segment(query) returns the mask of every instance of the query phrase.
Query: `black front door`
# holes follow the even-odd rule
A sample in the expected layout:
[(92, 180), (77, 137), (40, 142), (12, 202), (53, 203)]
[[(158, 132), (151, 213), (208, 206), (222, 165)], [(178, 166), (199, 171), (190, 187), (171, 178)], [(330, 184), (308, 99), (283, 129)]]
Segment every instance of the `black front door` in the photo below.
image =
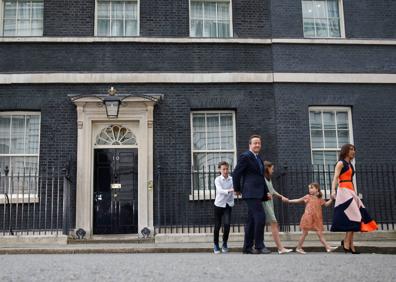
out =
[(94, 234), (117, 234), (138, 233), (138, 153), (137, 149), (95, 149), (94, 158), (94, 219), (93, 230)]

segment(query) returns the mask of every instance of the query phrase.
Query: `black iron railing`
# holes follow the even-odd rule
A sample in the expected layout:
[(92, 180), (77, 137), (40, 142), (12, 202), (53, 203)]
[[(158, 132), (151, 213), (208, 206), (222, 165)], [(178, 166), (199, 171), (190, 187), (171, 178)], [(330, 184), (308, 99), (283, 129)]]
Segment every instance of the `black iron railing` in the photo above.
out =
[[(214, 168), (209, 170), (201, 169), (183, 172), (177, 172), (158, 168), (156, 172), (154, 206), (156, 233), (203, 233), (212, 232), (214, 224), (213, 207), (216, 191), (214, 181), (218, 173)], [(386, 230), (394, 230), (396, 222), (396, 164), (370, 165), (357, 165), (356, 188), (369, 212), (379, 225), (379, 229)], [(304, 166), (279, 168), (273, 179), (274, 188), (280, 193), (291, 199), (302, 197), (308, 193), (308, 184), (312, 182), (318, 182), (322, 185), (323, 198), (330, 199), (331, 183), (335, 167), (325, 166), (308, 165)], [(284, 204), (280, 200), (274, 199), (275, 211), (281, 230), (286, 232), (299, 230), (299, 223), (304, 210), (304, 205)], [(240, 232), (243, 228), (247, 212), (245, 204), (242, 199), (235, 198), (235, 206), (232, 211), (232, 232)], [(323, 220), (325, 230), (329, 230), (331, 226), (333, 210), (333, 206), (323, 208)]]
[(24, 169), (22, 173), (15, 173), (7, 167), (0, 169), (0, 235), (34, 235), (57, 234), (68, 234), (70, 227), (70, 202), (71, 182), (67, 168), (41, 166), (40, 170)]

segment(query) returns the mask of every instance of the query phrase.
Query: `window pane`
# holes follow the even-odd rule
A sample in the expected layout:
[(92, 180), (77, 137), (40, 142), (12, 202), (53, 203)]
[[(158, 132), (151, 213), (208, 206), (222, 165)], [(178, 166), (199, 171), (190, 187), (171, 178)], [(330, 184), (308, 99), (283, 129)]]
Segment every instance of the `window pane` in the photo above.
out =
[(324, 131), (325, 139), (325, 147), (328, 148), (337, 148), (337, 147), (336, 130), (326, 130)]
[(327, 16), (327, 8), (326, 1), (314, 1), (313, 9), (314, 13), (314, 17), (317, 18), (326, 18)]
[(335, 113), (333, 112), (323, 112), (323, 119), (324, 129), (335, 129)]
[(339, 142), (338, 146), (339, 148), (343, 146), (342, 145), (350, 143), (349, 140), (349, 131), (347, 130), (338, 130), (338, 142)]
[(110, 29), (109, 31), (110, 21), (108, 20), (98, 20), (98, 26), (97, 35), (100, 36), (110, 36)]
[(29, 20), (30, 16), (31, 3), (29, 2), (18, 1), (18, 19), (21, 20)]
[(333, 17), (338, 18), (339, 16), (338, 0), (329, 0), (328, 2), (327, 0), (328, 11), (328, 15), (329, 17)]
[(112, 20), (111, 25), (111, 36), (123, 36), (124, 34), (124, 29), (123, 20)]
[(39, 136), (40, 120), (39, 116), (26, 116), (26, 136), (25, 153), (28, 154), (38, 154), (39, 150)]
[(205, 19), (203, 29), (203, 36), (206, 37), (215, 37), (217, 36), (216, 27), (216, 3), (208, 2), (204, 4), (204, 17)]
[(329, 27), (330, 37), (339, 37), (341, 36), (340, 29), (339, 19), (337, 18), (332, 18), (330, 19), (329, 20)]
[(233, 134), (233, 122), (232, 115), (226, 114), (228, 115), (221, 115), (220, 121), (221, 120), (220, 126), (221, 134), (221, 149), (223, 150), (230, 149), (228, 150), (233, 150), (233, 139), (234, 141)]
[(232, 153), (222, 153), (220, 157), (221, 161), (225, 161), (229, 163), (230, 164), (230, 168), (231, 170), (234, 166), (234, 162), (233, 164), (234, 158), (234, 154)]
[[(6, 167), (10, 168), (10, 157), (0, 156), (0, 176), (4, 176), (5, 174), (4, 170)], [(2, 191), (3, 188), (5, 185), (1, 185), (0, 187), (0, 193), (1, 195)], [(2, 188), (1, 186), (3, 186)]]
[(227, 21), (220, 21), (218, 24), (218, 37), (230, 37), (230, 29), (229, 22)]
[(312, 141), (312, 148), (323, 148), (324, 144), (323, 143), (323, 134), (321, 130), (313, 130), (311, 131)]
[(216, 3), (212, 2), (205, 2), (204, 5), (204, 18), (207, 20), (211, 20), (215, 21), (216, 19)]
[(38, 157), (25, 157), (25, 173), (29, 175), (33, 175), (37, 174), (38, 166)]
[(203, 19), (203, 4), (200, 2), (191, 2), (191, 15), (192, 19)]
[(327, 19), (323, 20), (315, 19), (316, 35), (318, 37), (328, 37), (328, 28)]
[(216, 37), (216, 22), (211, 20), (206, 20), (205, 22), (204, 20), (203, 31), (203, 36), (206, 37)]
[(314, 17), (313, 12), (313, 4), (312, 0), (308, 0), (310, 1), (302, 1), (302, 4), (303, 18), (312, 18)]
[(229, 12), (229, 4), (227, 3), (218, 3), (217, 10), (218, 8), (218, 20), (229, 21), (230, 17)]
[(111, 15), (112, 19), (117, 20), (122, 20), (123, 18), (123, 9), (124, 3), (122, 2), (113, 1), (115, 2), (112, 2), (111, 10), (112, 8)]
[(110, 16), (110, 5), (109, 3), (105, 3), (101, 2), (102, 3), (98, 3), (98, 18), (109, 18)]
[(31, 34), (33, 36), (42, 36), (43, 32), (43, 21), (41, 20), (34, 20), (32, 21)]
[(218, 114), (208, 114), (207, 117), (207, 149), (211, 150), (216, 149), (220, 149), (220, 145), (219, 116)]
[(348, 129), (348, 113), (346, 112), (337, 112), (337, 128), (340, 129)]
[(32, 18), (34, 19), (38, 19), (42, 20), (43, 18), (43, 2), (33, 2), (32, 5)]
[(134, 36), (138, 35), (137, 25), (137, 21), (133, 20), (134, 21), (125, 21), (125, 35), (128, 36)]
[(191, 23), (191, 36), (194, 37), (202, 37), (203, 35), (203, 21), (201, 20), (192, 20)]
[(313, 157), (313, 164), (316, 165), (323, 165), (324, 163), (324, 158), (323, 153), (322, 151), (318, 152), (316, 151), (312, 153)]
[(308, 19), (304, 19), (304, 36), (307, 37), (315, 37), (315, 30), (314, 19), (310, 18)]
[(30, 20), (18, 20), (17, 26), (18, 25), (17, 35), (22, 36), (29, 36), (30, 34)]
[(7, 19), (16, 19), (16, 15), (17, 11), (16, 7), (16, 1), (5, 1), (4, 6), (4, 18)]
[(137, 20), (137, 4), (132, 2), (126, 2), (125, 5), (125, 18), (128, 19)]
[[(8, 154), (10, 149), (10, 129), (11, 117), (9, 116), (0, 116), (0, 154)], [(0, 166), (0, 168), (5, 168), (2, 166)]]
[(333, 170), (335, 165), (336, 165), (337, 161), (337, 152), (335, 151), (330, 151), (332, 152), (327, 151), (325, 153), (324, 151), (325, 164), (326, 168), (325, 168), (326, 170), (330, 169)]
[(194, 169), (197, 170), (201, 170), (205, 169), (206, 165), (206, 153), (194, 153), (193, 156)]
[(221, 160), (221, 154), (219, 153), (208, 153), (207, 156), (207, 167), (208, 169), (212, 169), (216, 167), (217, 167), (217, 165)]
[(320, 111), (316, 112), (311, 111), (310, 114), (310, 121), (311, 129), (322, 129), (322, 115)]
[(205, 115), (201, 114), (198, 114), (193, 116), (193, 149), (196, 150), (205, 150), (206, 148), (206, 141), (205, 120)]
[(24, 145), (25, 139), (24, 141), (25, 127), (25, 117), (23, 116), (12, 116), (11, 125), (11, 152), (9, 153), (16, 154), (23, 154), (24, 152)]
[(10, 20), (4, 20), (4, 30), (3, 32), (4, 36), (12, 36), (16, 35), (16, 20), (14, 19)]
[(11, 157), (11, 161), (10, 174), (15, 175), (23, 175), (24, 171), (24, 157)]

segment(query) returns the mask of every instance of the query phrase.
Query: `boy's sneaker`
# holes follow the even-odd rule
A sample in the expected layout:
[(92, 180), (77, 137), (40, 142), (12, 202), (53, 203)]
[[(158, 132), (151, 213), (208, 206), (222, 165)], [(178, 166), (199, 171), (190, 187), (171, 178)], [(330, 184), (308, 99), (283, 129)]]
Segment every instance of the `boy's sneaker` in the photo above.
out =
[(220, 254), (221, 251), (220, 250), (219, 246), (216, 244), (214, 244), (214, 249), (213, 247), (214, 253), (215, 254)]
[(222, 247), (222, 251), (223, 253), (227, 253), (229, 251), (227, 243), (223, 243)]

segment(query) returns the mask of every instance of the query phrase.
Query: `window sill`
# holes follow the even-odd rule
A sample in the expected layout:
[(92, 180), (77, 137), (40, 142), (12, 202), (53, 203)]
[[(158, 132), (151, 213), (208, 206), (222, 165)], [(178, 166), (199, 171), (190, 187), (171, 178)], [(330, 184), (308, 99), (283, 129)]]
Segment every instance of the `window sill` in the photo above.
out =
[(215, 190), (201, 190), (199, 191), (195, 191), (189, 195), (189, 200), (192, 201), (210, 200), (215, 200), (216, 195)]
[[(197, 201), (210, 200), (214, 201), (216, 197), (216, 193), (215, 190), (210, 190), (212, 191), (207, 190), (203, 191), (202, 190), (200, 191), (195, 191), (189, 195), (189, 200), (192, 201)], [(239, 199), (242, 197), (234, 195), (234, 199)]]
[[(37, 194), (12, 194), (8, 195), (9, 204), (26, 204), (37, 203), (39, 202), (39, 198)], [(8, 204), (7, 198), (6, 198), (5, 194), (0, 194), (0, 205), (3, 204)]]

